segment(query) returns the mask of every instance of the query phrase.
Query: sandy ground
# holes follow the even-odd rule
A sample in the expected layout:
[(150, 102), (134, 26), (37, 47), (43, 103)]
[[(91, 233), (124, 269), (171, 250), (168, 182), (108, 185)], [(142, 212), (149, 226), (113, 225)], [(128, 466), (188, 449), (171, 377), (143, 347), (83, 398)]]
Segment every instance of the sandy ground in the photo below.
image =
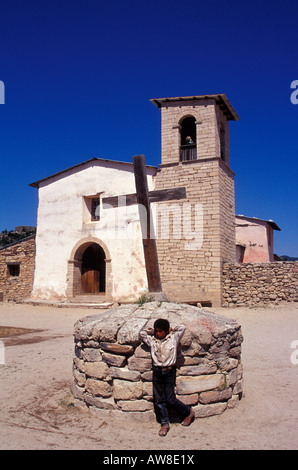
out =
[[(288, 304), (263, 308), (211, 309), (216, 312), (235, 319), (241, 324), (244, 338), (242, 357), (244, 369), (245, 395), (236, 408), (227, 410), (222, 415), (196, 420), (188, 429), (174, 423), (165, 439), (158, 436), (159, 425), (155, 422), (141, 424), (109, 417), (108, 412), (97, 410), (93, 412), (85, 411), (73, 406), (73, 400), (69, 389), (72, 379), (73, 339), (73, 325), (78, 318), (98, 312), (90, 309), (62, 308), (4, 303), (0, 305), (0, 326), (34, 329), (24, 334), (0, 338), (4, 344), (5, 364), (0, 366), (0, 449), (115, 450), (149, 450), (160, 449), (177, 450), (242, 449), (298, 449), (298, 409), (297, 405), (298, 367), (291, 359), (298, 357), (291, 345), (293, 341), (298, 340), (298, 305)], [(2, 335), (10, 334), (7, 329)]]

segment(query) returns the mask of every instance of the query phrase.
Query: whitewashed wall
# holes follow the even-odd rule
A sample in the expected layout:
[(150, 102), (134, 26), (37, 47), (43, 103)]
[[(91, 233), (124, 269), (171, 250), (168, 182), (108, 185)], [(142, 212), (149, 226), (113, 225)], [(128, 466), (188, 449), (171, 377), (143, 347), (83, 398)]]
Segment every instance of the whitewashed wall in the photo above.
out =
[[(136, 205), (125, 208), (101, 210), (101, 219), (97, 222), (86, 221), (86, 211), (84, 197), (93, 196), (99, 193), (104, 197), (131, 193), (135, 193), (135, 184), (132, 164), (128, 164), (103, 160), (95, 160), (39, 182), (39, 201), (37, 223), (36, 248), (36, 263), (33, 289), (31, 297), (37, 299), (62, 299), (66, 297), (68, 277), (68, 262), (75, 246), (82, 241), (91, 237), (103, 242), (108, 249), (111, 261), (111, 268), (112, 298), (116, 300), (132, 300), (138, 297), (147, 287), (143, 251), (139, 221), (138, 209)], [(153, 177), (156, 169), (148, 166), (148, 182), (149, 190), (154, 189)]]

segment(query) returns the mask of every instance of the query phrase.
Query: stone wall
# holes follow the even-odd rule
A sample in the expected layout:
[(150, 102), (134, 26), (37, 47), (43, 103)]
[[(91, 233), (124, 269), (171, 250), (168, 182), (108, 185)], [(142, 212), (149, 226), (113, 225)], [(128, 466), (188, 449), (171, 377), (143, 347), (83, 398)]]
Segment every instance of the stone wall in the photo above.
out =
[(1, 292), (0, 298), (4, 301), (19, 301), (30, 297), (32, 288), (35, 262), (35, 236), (31, 236), (9, 245), (0, 250), (0, 294)]
[(139, 308), (136, 304), (124, 305), (99, 314), (86, 317), (77, 322), (74, 329), (75, 351), (73, 372), (74, 380), (72, 390), (75, 398), (85, 406), (108, 410), (134, 418), (155, 419), (152, 384), (152, 362), (149, 348), (141, 342), (139, 334), (142, 329), (152, 327), (156, 318), (167, 318), (172, 327), (185, 323), (186, 329), (181, 341), (178, 354), (176, 392), (181, 401), (192, 406), (196, 417), (204, 417), (222, 413), (229, 407), (234, 407), (242, 396), (243, 389), (241, 355), (241, 344), (243, 340), (240, 326), (234, 321), (189, 305), (151, 302)]
[[(214, 306), (220, 306), (222, 298), (221, 278), (222, 278), (222, 262), (235, 262), (235, 239), (234, 174), (229, 166), (229, 142), (227, 118), (214, 100), (206, 98), (202, 100), (162, 102), (161, 109), (162, 144), (162, 156), (161, 171), (155, 175), (155, 190), (176, 187), (186, 187), (186, 200), (157, 203), (158, 221), (157, 246), (163, 290), (170, 301), (181, 302), (210, 303)], [(179, 157), (181, 140), (180, 132), (183, 119), (191, 115), (195, 119), (197, 159), (181, 162)], [(225, 162), (221, 157), (221, 148), (220, 141), (221, 129), (225, 129)], [(170, 222), (170, 237), (165, 236), (165, 225)]]
[[(156, 189), (163, 189), (175, 186), (186, 186), (187, 198), (173, 203), (159, 203), (157, 209), (158, 215), (157, 246), (163, 290), (169, 300), (177, 302), (211, 302), (213, 306), (221, 306), (221, 267), (223, 261), (230, 262), (235, 260), (234, 201), (234, 188), (233, 173), (220, 159), (211, 159), (204, 161), (198, 160), (161, 168), (161, 172), (156, 177)], [(170, 221), (169, 237), (164, 225)]]
[(257, 305), (272, 302), (277, 303), (281, 301), (298, 301), (298, 262), (288, 262), (259, 263), (224, 264), (223, 269), (223, 306)]

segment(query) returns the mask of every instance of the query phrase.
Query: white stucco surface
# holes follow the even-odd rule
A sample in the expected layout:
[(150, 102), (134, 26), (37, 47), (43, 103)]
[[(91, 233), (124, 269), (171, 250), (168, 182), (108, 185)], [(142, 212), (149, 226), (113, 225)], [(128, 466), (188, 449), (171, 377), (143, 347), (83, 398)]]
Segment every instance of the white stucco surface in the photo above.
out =
[[(68, 275), (68, 262), (75, 247), (88, 238), (92, 237), (109, 250), (105, 257), (110, 257), (111, 267), (111, 277), (110, 281), (112, 298), (131, 300), (131, 297), (137, 298), (147, 287), (138, 209), (137, 205), (115, 209), (103, 209), (102, 204), (100, 210), (100, 221), (92, 222), (86, 208), (85, 197), (94, 196), (106, 197), (134, 193), (135, 189), (133, 166), (129, 164), (104, 160), (94, 160), (68, 170), (39, 182), (39, 201), (37, 223), (36, 248), (36, 263), (32, 298), (47, 299), (62, 299), (66, 297), (69, 280)], [(149, 190), (154, 189), (153, 176), (156, 170), (152, 167), (148, 167), (148, 182)]]

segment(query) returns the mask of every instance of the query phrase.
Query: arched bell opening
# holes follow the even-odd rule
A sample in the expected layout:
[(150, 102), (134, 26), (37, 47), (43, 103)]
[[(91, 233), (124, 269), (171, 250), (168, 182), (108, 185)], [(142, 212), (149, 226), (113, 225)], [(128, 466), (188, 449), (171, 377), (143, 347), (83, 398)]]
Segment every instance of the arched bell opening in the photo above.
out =
[(181, 138), (180, 149), (180, 161), (195, 160), (197, 159), (196, 130), (196, 119), (192, 116), (188, 116), (183, 119), (180, 123), (180, 134)]

